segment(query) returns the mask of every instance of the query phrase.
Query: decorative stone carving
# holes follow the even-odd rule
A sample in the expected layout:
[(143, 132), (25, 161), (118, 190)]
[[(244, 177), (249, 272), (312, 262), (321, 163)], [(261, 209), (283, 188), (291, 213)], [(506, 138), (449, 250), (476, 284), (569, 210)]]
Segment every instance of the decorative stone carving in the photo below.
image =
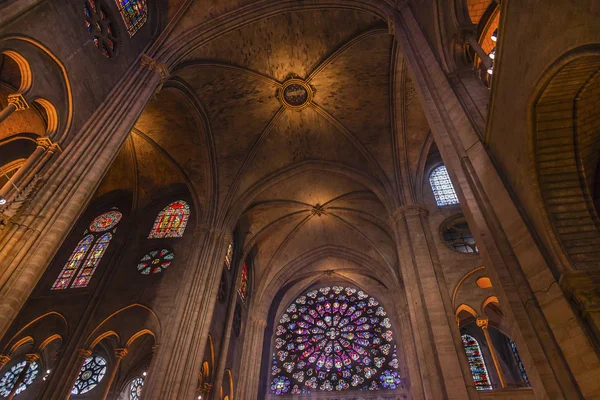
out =
[(16, 108), (17, 111), (22, 111), (27, 109), (30, 108), (30, 107), (27, 101), (22, 94), (18, 93), (16, 94), (9, 94), (8, 97), (8, 102), (9, 104), (13, 104)]
[(169, 72), (167, 66), (163, 63), (159, 63), (154, 59), (146, 54), (142, 54), (141, 59), (141, 65), (156, 73), (160, 75), (160, 80), (156, 90), (156, 94), (160, 91), (162, 87), (167, 80), (169, 76)]
[(298, 78), (291, 78), (286, 81), (278, 91), (277, 95), (281, 103), (286, 107), (292, 109), (301, 109), (309, 105), (313, 97), (315, 91), (314, 88), (303, 80)]

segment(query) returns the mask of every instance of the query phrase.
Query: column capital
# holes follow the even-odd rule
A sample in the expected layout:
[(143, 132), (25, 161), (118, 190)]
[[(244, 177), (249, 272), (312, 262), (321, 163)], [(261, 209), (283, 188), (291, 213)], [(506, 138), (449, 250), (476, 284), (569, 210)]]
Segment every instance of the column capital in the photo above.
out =
[(477, 325), (483, 329), (487, 329), (489, 324), (489, 319), (486, 317), (478, 317), (476, 320)]
[(92, 351), (88, 349), (79, 349), (77, 353), (80, 357), (85, 359), (86, 358), (90, 357), (92, 355)]
[(202, 390), (206, 393), (208, 394), (209, 393), (212, 391), (213, 385), (210, 383), (207, 382), (203, 384), (203, 386)]
[(26, 354), (25, 358), (28, 363), (32, 363), (37, 361), (40, 359), (40, 355), (37, 353), (29, 353), (31, 354)]
[(8, 363), (11, 359), (11, 357), (7, 355), (0, 355), (0, 366), (2, 366)]
[(126, 348), (116, 348), (115, 350), (115, 354), (117, 358), (121, 358), (125, 357), (128, 353), (128, 349)]
[(62, 149), (58, 143), (52, 142), (51, 138), (45, 137), (41, 137), (36, 139), (36, 143), (38, 147), (42, 148), (47, 151), (55, 152), (59, 151), (62, 152)]
[(27, 109), (30, 108), (30, 107), (27, 101), (24, 96), (20, 93), (15, 93), (17, 94), (9, 94), (7, 97), (8, 99), (8, 103), (14, 105), (17, 111), (22, 111)]
[(140, 62), (142, 66), (147, 68), (152, 71), (160, 75), (160, 80), (159, 84), (157, 88), (157, 93), (161, 89), (163, 84), (165, 83), (169, 76), (169, 72), (167, 67), (165, 63), (160, 63), (151, 57), (146, 54), (142, 54)]
[(392, 212), (391, 217), (395, 222), (399, 221), (407, 216), (411, 215), (427, 216), (429, 213), (428, 209), (424, 205), (418, 204), (408, 205), (402, 206), (396, 209)]

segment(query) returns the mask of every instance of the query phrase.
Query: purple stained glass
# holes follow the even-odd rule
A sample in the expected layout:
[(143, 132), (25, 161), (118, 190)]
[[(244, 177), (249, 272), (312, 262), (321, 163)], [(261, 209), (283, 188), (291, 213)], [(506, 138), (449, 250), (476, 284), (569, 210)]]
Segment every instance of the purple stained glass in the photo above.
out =
[(276, 395), (309, 393), (313, 391), (327, 391), (395, 389), (401, 383), (397, 371), (398, 363), (395, 344), (389, 318), (383, 308), (376, 299), (364, 292), (351, 287), (333, 286), (312, 290), (297, 298), (280, 318), (275, 333), (273, 358), (271, 370), (271, 392)]
[(457, 204), (459, 203), (459, 201), (448, 173), (446, 167), (443, 165), (434, 169), (431, 173), (429, 178), (430, 184), (438, 206), (443, 206)]

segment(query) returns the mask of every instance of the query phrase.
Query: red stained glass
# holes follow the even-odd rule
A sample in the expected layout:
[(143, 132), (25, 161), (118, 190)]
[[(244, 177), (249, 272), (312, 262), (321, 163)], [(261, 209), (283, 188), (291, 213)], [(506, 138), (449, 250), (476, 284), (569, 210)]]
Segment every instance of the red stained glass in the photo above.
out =
[(60, 290), (68, 288), (69, 285), (76, 271), (79, 267), (92, 244), (93, 240), (93, 235), (88, 235), (79, 242), (69, 259), (51, 288), (53, 290)]
[(492, 388), (489, 378), (488, 372), (482, 355), (480, 347), (476, 339), (469, 335), (464, 334), (462, 337), (463, 344), (467, 357), (476, 388), (478, 390), (491, 390)]
[(244, 263), (242, 268), (240, 285), (238, 291), (240, 296), (243, 302), (246, 299), (248, 290), (248, 272), (247, 265), (248, 264)]
[(148, 13), (146, 0), (115, 0), (127, 29), (129, 36), (132, 37), (144, 24), (147, 20), (147, 15)]
[(183, 236), (190, 214), (190, 206), (184, 201), (177, 201), (170, 204), (161, 211), (158, 215), (151, 231), (148, 237), (149, 239), (156, 238), (178, 238)]
[(123, 215), (118, 211), (110, 211), (100, 215), (93, 220), (89, 227), (90, 231), (95, 232), (103, 232), (108, 230), (116, 226), (120, 221)]
[(89, 282), (101, 260), (112, 238), (111, 233), (106, 233), (99, 238), (94, 245), (83, 266), (71, 286), (73, 288), (77, 288), (86, 287), (89, 283)]
[(227, 267), (227, 269), (229, 269), (231, 268), (231, 264), (233, 253), (233, 245), (231, 244), (229, 244), (225, 258), (225, 263)]

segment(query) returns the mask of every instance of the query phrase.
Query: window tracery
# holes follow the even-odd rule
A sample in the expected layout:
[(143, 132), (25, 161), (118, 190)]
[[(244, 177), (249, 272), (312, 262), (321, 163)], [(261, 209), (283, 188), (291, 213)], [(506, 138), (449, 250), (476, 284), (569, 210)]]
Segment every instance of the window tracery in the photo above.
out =
[(280, 318), (276, 331), (271, 372), (271, 392), (276, 395), (309, 393), (313, 391), (341, 391), (349, 389), (366, 390), (395, 389), (403, 384), (397, 372), (398, 362), (390, 321), (386, 313), (377, 300), (364, 292), (351, 287), (333, 286), (312, 290), (297, 298)]
[[(10, 370), (5, 373), (0, 381), (0, 396), (5, 397), (9, 397), (20, 376), (27, 365), (27, 361), (21, 361), (10, 368)], [(15, 391), (15, 396), (26, 390), (33, 382), (37, 378), (39, 367), (37, 362), (32, 362), (29, 366), (21, 382)]]
[(446, 245), (457, 252), (474, 254), (478, 253), (478, 248), (466, 220), (462, 214), (460, 214), (450, 218), (441, 225), (441, 231), (442, 237)]
[(459, 201), (448, 173), (444, 164), (435, 168), (431, 173), (429, 177), (430, 184), (438, 206), (444, 206), (456, 204), (459, 204)]
[(107, 367), (107, 363), (105, 359), (98, 355), (93, 355), (87, 358), (86, 358), (83, 364), (79, 375), (71, 392), (72, 395), (77, 395), (86, 393), (94, 389), (103, 378), (106, 373)]
[(133, 380), (130, 385), (129, 392), (129, 400), (140, 400), (143, 386), (144, 384), (144, 379), (140, 377), (138, 377)]
[(491, 390), (492, 388), (488, 373), (479, 344), (476, 339), (469, 335), (463, 333), (462, 338), (463, 346), (465, 350), (475, 385), (477, 390)]
[(98, 215), (91, 223), (88, 229), (89, 233), (79, 242), (61, 271), (51, 288), (53, 290), (62, 290), (70, 288), (79, 288), (87, 286), (102, 258), (112, 238), (112, 234), (106, 231), (111, 230), (114, 234), (116, 231), (116, 227), (122, 218), (122, 214), (119, 211), (113, 210)]
[(115, 56), (118, 42), (117, 34), (112, 24), (112, 20), (105, 10), (100, 1), (96, 0), (86, 0), (84, 6), (84, 13), (86, 26), (93, 39), (94, 43), (107, 58), (111, 58)]
[(184, 201), (179, 200), (172, 203), (159, 212), (152, 229), (148, 237), (149, 239), (162, 238), (179, 238), (183, 236), (190, 214), (190, 206)]
[(139, 262), (137, 266), (137, 270), (142, 274), (146, 275), (159, 273), (163, 271), (169, 267), (174, 259), (174, 254), (171, 250), (163, 249), (159, 250), (157, 249), (151, 251), (142, 257)]
[(144, 25), (147, 20), (148, 14), (147, 4), (146, 0), (116, 0), (117, 5), (127, 29), (129, 36), (133, 37), (138, 30)]

